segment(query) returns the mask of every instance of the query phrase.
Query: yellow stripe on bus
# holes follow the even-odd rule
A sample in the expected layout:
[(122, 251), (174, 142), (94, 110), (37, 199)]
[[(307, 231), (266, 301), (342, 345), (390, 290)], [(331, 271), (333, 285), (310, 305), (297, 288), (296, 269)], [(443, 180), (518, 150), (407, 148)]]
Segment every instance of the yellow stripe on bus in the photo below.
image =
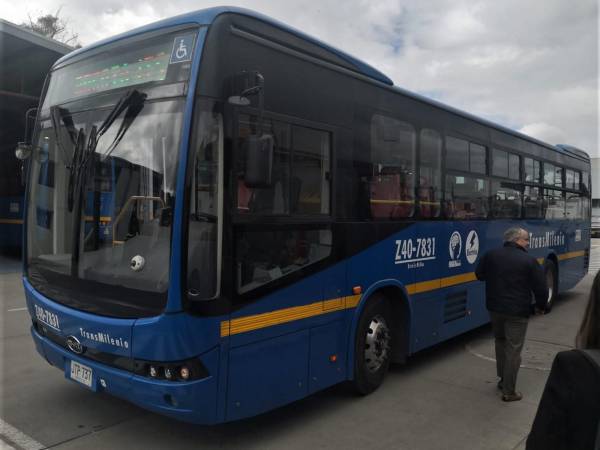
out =
[(16, 224), (20, 225), (23, 224), (23, 220), (21, 219), (0, 219), (0, 224)]
[(568, 259), (570, 259), (583, 256), (585, 255), (585, 251), (573, 251), (575, 252), (571, 252), (563, 254), (558, 255), (558, 260), (560, 261)]
[[(221, 337), (225, 337), (265, 328), (294, 321), (318, 316), (340, 310), (356, 308), (362, 295), (354, 295), (330, 299), (301, 306), (291, 307), (264, 313), (241, 317), (221, 322)], [(433, 291), (439, 289), (477, 281), (474, 271), (453, 276), (420, 282), (406, 285), (406, 292), (411, 295)], [(558, 255), (558, 260), (563, 260), (583, 256), (585, 251), (576, 251)], [(538, 262), (542, 263), (545, 258), (538, 258)]]
[[(99, 219), (100, 222), (111, 222), (112, 220), (113, 219), (109, 216), (103, 216), (99, 217)], [(84, 220), (88, 222), (94, 221), (94, 217), (92, 216), (86, 216), (85, 215)]]
[(375, 204), (413, 204), (416, 202), (409, 200), (383, 200), (372, 199), (371, 198), (370, 203)]

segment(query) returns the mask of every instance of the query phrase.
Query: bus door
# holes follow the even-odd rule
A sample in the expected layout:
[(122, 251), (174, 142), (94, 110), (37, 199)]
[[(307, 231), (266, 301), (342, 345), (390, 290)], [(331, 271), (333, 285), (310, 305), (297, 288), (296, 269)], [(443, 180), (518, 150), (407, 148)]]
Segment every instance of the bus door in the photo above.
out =
[[(243, 306), (231, 315), (227, 418), (237, 419), (285, 404), (340, 380), (345, 374), (334, 369), (325, 370), (335, 366), (327, 359), (323, 359), (326, 369), (321, 370), (312, 358), (319, 354), (336, 354), (336, 342), (340, 341), (335, 315), (343, 316), (340, 297), (339, 280), (343, 278), (343, 269), (331, 267), (332, 250), (331, 199), (331, 147), (334, 133), (312, 126), (295, 124), (269, 117), (259, 126), (256, 116), (239, 111), (236, 122), (235, 155), (233, 164), (235, 189), (233, 227), (235, 289)], [(250, 175), (255, 163), (251, 154), (253, 136), (266, 136), (272, 140), (272, 156), (268, 175), (258, 182)], [(325, 311), (325, 305), (331, 308), (331, 314)], [(243, 332), (238, 332), (238, 324), (243, 327)]]

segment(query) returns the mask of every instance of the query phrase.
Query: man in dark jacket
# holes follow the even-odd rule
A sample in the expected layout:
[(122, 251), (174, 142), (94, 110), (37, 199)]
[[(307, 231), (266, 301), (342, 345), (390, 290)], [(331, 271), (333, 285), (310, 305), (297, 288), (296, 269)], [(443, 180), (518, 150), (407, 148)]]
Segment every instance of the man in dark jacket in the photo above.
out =
[(487, 252), (480, 260), (475, 272), (478, 280), (486, 282), (486, 306), (490, 314), (495, 341), (497, 373), (500, 378), (498, 385), (504, 401), (519, 401), (523, 395), (515, 390), (517, 375), (521, 360), (521, 353), (524, 342), (529, 316), (531, 312), (531, 294), (535, 295), (536, 311), (542, 313), (546, 304), (548, 292), (545, 279), (544, 271), (535, 258), (528, 254), (529, 236), (528, 232), (521, 228), (510, 228), (504, 234), (504, 246)]

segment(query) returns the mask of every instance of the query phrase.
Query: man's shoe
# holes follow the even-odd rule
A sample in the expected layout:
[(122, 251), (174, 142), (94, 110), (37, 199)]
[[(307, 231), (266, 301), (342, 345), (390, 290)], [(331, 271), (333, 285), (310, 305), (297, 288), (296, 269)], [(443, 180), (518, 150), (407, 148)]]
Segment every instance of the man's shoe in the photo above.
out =
[(516, 391), (510, 394), (503, 394), (502, 396), (502, 400), (506, 402), (520, 401), (523, 397), (521, 393)]

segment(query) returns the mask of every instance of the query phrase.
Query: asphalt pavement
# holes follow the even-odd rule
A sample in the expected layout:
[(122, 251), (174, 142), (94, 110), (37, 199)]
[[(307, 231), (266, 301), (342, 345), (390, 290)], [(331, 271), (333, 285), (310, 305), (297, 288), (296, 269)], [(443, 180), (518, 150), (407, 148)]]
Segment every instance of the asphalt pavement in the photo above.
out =
[[(336, 386), (293, 404), (248, 420), (211, 427), (185, 424), (148, 412), (121, 400), (102, 394), (95, 394), (65, 379), (63, 374), (46, 363), (35, 351), (29, 332), (30, 319), (25, 308), (18, 261), (0, 257), (0, 362), (0, 449), (163, 449), (167, 448), (188, 449), (339, 449), (475, 449), (523, 449), (555, 352), (574, 347), (574, 339), (587, 299), (592, 279), (590, 274), (572, 290), (561, 295), (551, 314), (531, 318), (517, 387), (525, 396), (521, 402), (503, 403), (496, 388), (493, 342), (489, 325), (412, 356), (407, 364), (392, 367), (383, 387), (367, 397), (357, 397), (343, 385)], [(594, 239), (590, 270), (597, 271), (600, 267), (600, 239)]]

